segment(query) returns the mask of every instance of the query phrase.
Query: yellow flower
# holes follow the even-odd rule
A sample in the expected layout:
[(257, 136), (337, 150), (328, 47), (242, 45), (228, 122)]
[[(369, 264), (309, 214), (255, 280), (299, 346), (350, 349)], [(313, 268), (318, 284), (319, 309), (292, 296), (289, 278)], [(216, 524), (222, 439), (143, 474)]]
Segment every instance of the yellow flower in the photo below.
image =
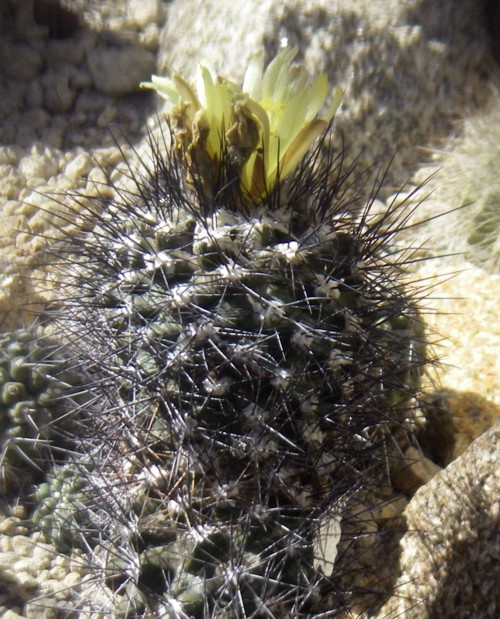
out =
[(177, 148), (192, 174), (205, 177), (202, 182), (213, 183), (223, 163), (239, 176), (241, 192), (258, 203), (271, 191), (278, 178), (282, 180), (294, 169), (320, 134), (325, 130), (340, 104), (343, 91), (336, 87), (329, 109), (322, 117), (317, 117), (328, 95), (328, 80), (323, 73), (311, 84), (303, 67), (292, 64), (299, 48), (284, 47), (263, 72), (262, 57), (254, 56), (250, 61), (241, 87), (227, 80), (218, 78), (205, 66), (200, 65), (195, 86), (176, 73), (170, 78), (152, 76), (152, 82), (140, 84), (145, 88), (150, 88), (172, 103), (169, 116)]

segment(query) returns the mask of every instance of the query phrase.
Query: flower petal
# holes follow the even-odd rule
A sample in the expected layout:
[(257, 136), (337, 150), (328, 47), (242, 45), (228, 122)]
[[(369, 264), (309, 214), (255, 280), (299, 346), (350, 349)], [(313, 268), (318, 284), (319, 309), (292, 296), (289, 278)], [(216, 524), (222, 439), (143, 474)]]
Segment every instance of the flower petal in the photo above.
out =
[(140, 88), (155, 90), (162, 98), (170, 100), (172, 103), (176, 104), (180, 102), (181, 98), (173, 82), (170, 78), (163, 77), (155, 75), (152, 75), (151, 82), (140, 82)]
[[(286, 150), (280, 157), (279, 168), (280, 179), (286, 177), (297, 165), (309, 149), (314, 141), (326, 128), (328, 124), (325, 119), (315, 119), (303, 127)], [(278, 166), (277, 166), (268, 174), (267, 185), (272, 185), (276, 180), (278, 170)]]
[(333, 97), (327, 112), (324, 117), (328, 122), (332, 119), (337, 111), (341, 103), (344, 94), (344, 90), (338, 86), (335, 89)]
[(173, 74), (172, 81), (181, 99), (189, 103), (193, 104), (195, 110), (199, 109), (201, 105), (194, 88), (188, 81), (178, 74)]
[(262, 97), (262, 84), (263, 62), (263, 57), (262, 53), (251, 55), (248, 66), (246, 70), (242, 87), (242, 92), (247, 93), (253, 100), (260, 100)]
[(264, 74), (262, 91), (263, 99), (269, 98), (275, 101), (280, 100), (284, 86), (283, 82), (288, 74), (289, 68), (291, 63), (299, 51), (297, 46), (283, 48), (274, 59), (270, 62)]
[(307, 104), (307, 109), (305, 115), (305, 120), (308, 122), (317, 116), (324, 103), (328, 93), (328, 81), (327, 77), (324, 73), (320, 73), (315, 82), (308, 92), (309, 96), (309, 100)]
[(226, 148), (229, 154), (231, 173), (239, 177), (242, 191), (258, 204), (273, 187), (277, 178), (284, 179), (300, 161), (316, 138), (326, 127), (338, 108), (343, 94), (340, 88), (336, 89), (326, 114), (320, 116), (328, 91), (328, 79), (322, 72), (311, 84), (303, 66), (292, 64), (298, 52), (297, 46), (282, 48), (263, 73), (263, 54), (253, 55), (250, 59), (242, 86), (216, 76), (208, 67), (201, 63), (194, 86), (177, 74), (169, 78), (153, 76), (151, 81), (140, 84), (144, 88), (150, 88), (173, 103), (170, 118), (175, 129), (176, 148), (188, 162), (197, 161), (198, 171), (205, 169), (212, 179), (217, 178), (217, 171), (223, 157), (222, 148)]

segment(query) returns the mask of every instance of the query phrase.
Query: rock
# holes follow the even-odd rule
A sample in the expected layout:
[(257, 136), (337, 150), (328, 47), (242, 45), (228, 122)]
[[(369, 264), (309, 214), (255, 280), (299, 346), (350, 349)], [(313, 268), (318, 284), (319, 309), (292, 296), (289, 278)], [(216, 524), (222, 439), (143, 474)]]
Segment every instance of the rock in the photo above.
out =
[[(198, 63), (203, 60), (208, 60), (218, 72), (231, 79), (239, 81), (242, 77), (244, 69), (251, 54), (263, 49), (265, 36), (270, 29), (271, 14), (274, 4), (273, 0), (252, 0), (242, 3), (235, 3), (218, 0), (200, 3), (195, 0), (175, 0), (167, 5), (167, 17), (160, 41), (159, 67), (169, 67), (187, 77), (191, 78)], [(179, 35), (188, 32), (189, 36)]]
[(22, 127), (26, 127), (34, 130), (38, 130), (44, 128), (49, 125), (50, 119), (49, 114), (43, 109), (36, 108), (28, 110), (22, 114), (21, 118), (20, 123)]
[(163, 8), (161, 0), (149, 0), (148, 2), (144, 2), (144, 0), (127, 0), (127, 16), (130, 24), (139, 29), (155, 23), (160, 23), (163, 16)]
[(75, 66), (81, 64), (85, 56), (85, 46), (78, 39), (72, 38), (71, 39), (55, 40), (48, 41), (46, 55), (46, 61), (49, 66), (53, 66), (56, 68), (61, 65), (68, 65)]
[(3, 69), (8, 77), (14, 78), (17, 80), (32, 80), (36, 78), (42, 66), (43, 58), (39, 51), (33, 47), (26, 44), (8, 45), (3, 41), (0, 44), (0, 55), (2, 59)]
[(29, 155), (22, 158), (19, 164), (19, 169), (26, 179), (33, 179), (37, 178), (42, 179), (47, 179), (55, 175), (59, 170), (59, 165), (56, 154), (49, 148), (38, 148), (34, 147)]
[(156, 51), (158, 47), (159, 39), (159, 28), (157, 24), (148, 24), (140, 34), (139, 39), (140, 44), (146, 49), (152, 51)]
[(82, 177), (88, 175), (93, 166), (93, 162), (91, 156), (86, 152), (81, 152), (65, 166), (64, 172), (73, 185), (77, 185)]
[(3, 619), (24, 619), (23, 615), (20, 615), (16, 612), (10, 609), (5, 609), (4, 612), (0, 606), (0, 612)]
[(139, 91), (139, 83), (149, 79), (155, 68), (156, 60), (153, 54), (149, 51), (134, 47), (114, 48), (110, 47), (91, 50), (87, 53), (87, 60), (95, 89), (108, 96), (121, 96)]
[(52, 112), (60, 114), (67, 112), (71, 109), (75, 98), (75, 92), (70, 86), (69, 80), (70, 76), (68, 71), (61, 70), (56, 72), (46, 74), (42, 81), (44, 92), (44, 105), (46, 109)]
[(392, 477), (393, 484), (396, 489), (407, 494), (412, 494), (421, 486), (429, 482), (441, 469), (441, 468), (429, 459), (418, 449), (414, 447), (409, 447), (405, 452), (403, 461), (400, 466), (400, 470)]
[[(444, 362), (439, 373), (441, 384), (448, 390), (477, 393), (494, 403), (500, 404), (500, 322), (497, 318), (500, 293), (500, 276), (478, 267), (460, 258), (450, 259), (444, 257), (426, 261), (420, 264), (418, 271), (429, 290), (429, 304), (433, 309), (426, 314), (426, 321), (430, 327), (431, 339), (437, 342), (436, 351)], [(454, 232), (448, 228), (446, 222), (440, 218), (434, 221), (434, 226), (447, 232), (451, 252), (456, 251), (455, 242), (461, 231), (460, 225)], [(434, 214), (457, 206), (452, 203), (442, 203)], [(417, 247), (421, 242), (428, 246), (427, 228), (417, 240)], [(427, 209), (425, 202), (420, 207)], [(441, 253), (442, 249), (438, 247), (437, 252)]]
[(463, 453), (468, 448), (472, 441), (490, 428), (500, 417), (500, 406), (473, 392), (461, 392), (449, 390), (441, 390), (426, 396), (424, 402), (426, 418), (428, 422), (424, 435), (420, 441), (423, 447), (429, 452), (433, 461), (443, 466), (447, 465)]
[(496, 619), (500, 605), (500, 566), (500, 505), (498, 501), (500, 494), (500, 425), (496, 425), (473, 442), (468, 450), (417, 492), (405, 511), (408, 532), (401, 539), (400, 575), (395, 584), (396, 594), (374, 616), (381, 618), (410, 617), (414, 619)]

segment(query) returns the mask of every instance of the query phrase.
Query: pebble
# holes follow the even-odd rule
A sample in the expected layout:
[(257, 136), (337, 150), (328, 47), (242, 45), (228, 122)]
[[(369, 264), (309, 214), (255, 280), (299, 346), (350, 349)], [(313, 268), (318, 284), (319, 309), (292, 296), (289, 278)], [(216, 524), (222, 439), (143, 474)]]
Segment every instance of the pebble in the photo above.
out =
[(157, 24), (148, 24), (144, 29), (139, 36), (139, 41), (142, 46), (151, 51), (155, 51), (157, 49), (159, 42), (159, 38), (160, 32)]
[(16, 612), (12, 610), (0, 607), (0, 616), (4, 619), (24, 619), (24, 617)]
[(39, 108), (43, 107), (43, 91), (42, 86), (39, 80), (35, 80), (30, 83), (27, 89), (26, 93), (25, 100), (27, 106), (33, 108)]
[(91, 155), (87, 152), (81, 152), (65, 166), (64, 171), (65, 176), (74, 184), (78, 184), (81, 178), (88, 175), (88, 174), (92, 168), (93, 164)]
[[(79, 555), (72, 558), (58, 554), (50, 544), (41, 542), (41, 533), (35, 533), (30, 537), (26, 536), (27, 530), (20, 526), (21, 522), (16, 516), (0, 518), (0, 581), (8, 585), (8, 596), (0, 596), (0, 604), (6, 604), (13, 610), (12, 599), (27, 602), (23, 609), (14, 609), (23, 613), (22, 617), (36, 619), (56, 619), (61, 616), (56, 610), (56, 601), (67, 601), (72, 589), (77, 587), (83, 576), (84, 564)], [(0, 606), (0, 617), (8, 616)], [(25, 517), (24, 511), (17, 510), (18, 514)]]
[(9, 146), (4, 146), (0, 147), (0, 164), (15, 165), (19, 160), (23, 153), (22, 149), (16, 146), (11, 145)]
[(13, 549), (15, 553), (19, 556), (31, 556), (33, 549), (33, 545), (32, 541), (28, 538), (21, 534), (18, 534), (13, 537), (12, 542)]
[(97, 126), (100, 128), (105, 128), (111, 124), (116, 118), (118, 114), (116, 107), (112, 106), (107, 106), (97, 120)]
[[(0, 553), (5, 554), (13, 551), (12, 539), (14, 538), (9, 537), (9, 535), (2, 532), (1, 531), (1, 525), (0, 528)], [(2, 569), (1, 565), (0, 567), (0, 571)]]
[(38, 51), (31, 46), (25, 44), (7, 45), (5, 43), (1, 45), (1, 53), (3, 70), (7, 76), (16, 80), (32, 80), (36, 78), (43, 64), (43, 57)]
[(20, 120), (20, 126), (30, 128), (36, 130), (46, 127), (50, 121), (50, 115), (43, 109), (37, 108), (28, 110), (21, 115)]
[(65, 40), (50, 40), (47, 45), (46, 52), (46, 61), (49, 66), (63, 64), (77, 65), (81, 64), (85, 56), (85, 48), (84, 44), (73, 37)]
[(70, 87), (68, 71), (61, 71), (47, 74), (42, 81), (44, 86), (44, 106), (50, 111), (56, 113), (64, 113), (69, 111), (73, 104), (76, 94), (74, 90)]
[(12, 550), (7, 552), (2, 552), (0, 556), (2, 560), (0, 566), (0, 574), (2, 581), (13, 583), (15, 582), (15, 576), (12, 571), (11, 566), (15, 560), (17, 555)]
[(22, 536), (26, 535), (28, 531), (27, 527), (23, 526), (19, 519), (14, 517), (8, 517), (4, 519), (0, 519), (0, 535), (6, 535), (12, 538), (12, 544), (14, 544), (14, 536)]
[(22, 597), (25, 599), (29, 599), (38, 588), (38, 582), (36, 577), (32, 573), (17, 570), (15, 565), (15, 563), (13, 567), (15, 571), (16, 580), (16, 584), (22, 589)]
[(104, 172), (98, 168), (94, 168), (89, 178), (84, 190), (84, 194), (89, 198), (93, 197), (106, 200), (111, 199), (116, 195), (113, 187), (109, 183)]
[(69, 588), (73, 588), (77, 586), (81, 580), (81, 574), (78, 572), (69, 572), (71, 573), (67, 573), (63, 580), (63, 584), (64, 586)]
[(25, 615), (26, 619), (59, 619), (61, 616), (61, 610), (56, 607), (57, 601), (49, 598), (50, 599), (44, 599), (38, 602), (27, 604), (25, 608)]
[(18, 196), (21, 190), (26, 184), (26, 179), (23, 173), (19, 170), (12, 168), (6, 175), (2, 177), (2, 181), (0, 189), (0, 195), (2, 195), (8, 200), (16, 199)]
[(47, 545), (43, 544), (39, 542), (37, 543), (33, 542), (34, 544), (32, 551), (32, 556), (33, 560), (44, 569), (48, 569), (50, 563), (54, 556), (54, 552), (53, 548)]
[(92, 79), (88, 70), (84, 68), (72, 67), (70, 70), (70, 84), (75, 90), (79, 90), (88, 89), (92, 87)]
[(399, 471), (394, 475), (392, 479), (394, 487), (398, 490), (405, 493), (412, 494), (421, 486), (429, 482), (442, 468), (424, 456), (421, 451), (413, 447), (409, 447), (404, 454), (404, 463)]
[(129, 21), (129, 25), (134, 26), (138, 29), (146, 27), (151, 23), (159, 24), (162, 20), (163, 16), (162, 3), (158, 0), (150, 0), (146, 2), (143, 0), (127, 0), (127, 17)]
[(22, 158), (19, 164), (20, 173), (24, 175), (24, 177), (30, 181), (36, 178), (41, 179), (47, 179), (55, 175), (58, 171), (58, 165), (56, 161), (50, 157), (37, 154), (29, 155)]
[(31, 577), (36, 574), (37, 570), (37, 566), (33, 561), (31, 557), (27, 557), (18, 560), (13, 563), (12, 568), (15, 573), (19, 575), (24, 574)]

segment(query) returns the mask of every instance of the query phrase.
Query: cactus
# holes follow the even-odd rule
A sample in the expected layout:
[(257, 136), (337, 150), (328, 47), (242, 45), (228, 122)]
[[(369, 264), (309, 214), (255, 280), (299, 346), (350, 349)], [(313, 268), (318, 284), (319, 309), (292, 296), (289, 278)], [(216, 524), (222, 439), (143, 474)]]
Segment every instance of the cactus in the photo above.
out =
[[(426, 354), (424, 330), (412, 287), (403, 280), (404, 257), (387, 247), (407, 217), (403, 207), (388, 230), (389, 215), (375, 218), (351, 190), (356, 168), (345, 169), (342, 157), (325, 151), (326, 140), (304, 157), (314, 138), (329, 125), (330, 118), (316, 119), (324, 87), (320, 79), (310, 88), (311, 100), (303, 99), (304, 82), (290, 66), (294, 53), (281, 53), (264, 75), (259, 102), (231, 84), (216, 81), (203, 69), (204, 97), (178, 76), (171, 81), (156, 78), (150, 85), (177, 102), (169, 116), (173, 143), (151, 141), (151, 159), (145, 161), (146, 173), (134, 172), (132, 189), (116, 188), (117, 199), (103, 211), (101, 204), (86, 207), (84, 234), (54, 250), (70, 264), (67, 299), (55, 314), (68, 345), (93, 381), (86, 419), (87, 437), (80, 443), (92, 451), (94, 471), (80, 465), (81, 479), (98, 490), (84, 504), (91, 522), (100, 521), (100, 540), (92, 532), (86, 541), (115, 595), (117, 616), (158, 616), (233, 619), (248, 617), (328, 617), (344, 611), (345, 597), (336, 591), (333, 570), (318, 566), (314, 543), (327, 519), (342, 517), (342, 506), (359, 486), (380, 483), (395, 447), (389, 439), (413, 419)], [(283, 117), (300, 117), (295, 133), (266, 111), (266, 91), (273, 88), (271, 77), (279, 84), (292, 79), (282, 93)], [(46, 518), (54, 508), (48, 536), (57, 539), (57, 502), (38, 512)], [(260, 85), (252, 84), (249, 93), (257, 93)], [(221, 111), (215, 101), (228, 103)]]
[[(71, 463), (66, 463), (62, 465), (55, 465), (46, 476), (46, 480), (38, 486), (35, 497), (36, 507), (32, 519), (43, 533), (46, 541), (52, 543), (59, 552), (68, 552), (80, 546), (82, 539), (89, 540), (92, 527), (91, 517), (92, 511), (88, 508), (92, 503), (92, 496), (87, 494), (90, 485), (89, 480), (91, 473), (91, 468), (80, 462), (78, 467)], [(81, 475), (85, 467), (86, 475)], [(98, 527), (92, 529), (97, 531)]]
[(41, 329), (36, 327), (0, 334), (0, 457), (1, 461), (0, 478), (2, 490), (8, 492), (18, 489), (37, 477), (37, 473), (47, 468), (47, 460), (50, 446), (54, 437), (63, 431), (64, 422), (61, 418), (67, 411), (67, 401), (71, 387), (79, 384), (76, 372), (72, 371), (61, 349), (61, 344), (51, 337), (44, 335)]

